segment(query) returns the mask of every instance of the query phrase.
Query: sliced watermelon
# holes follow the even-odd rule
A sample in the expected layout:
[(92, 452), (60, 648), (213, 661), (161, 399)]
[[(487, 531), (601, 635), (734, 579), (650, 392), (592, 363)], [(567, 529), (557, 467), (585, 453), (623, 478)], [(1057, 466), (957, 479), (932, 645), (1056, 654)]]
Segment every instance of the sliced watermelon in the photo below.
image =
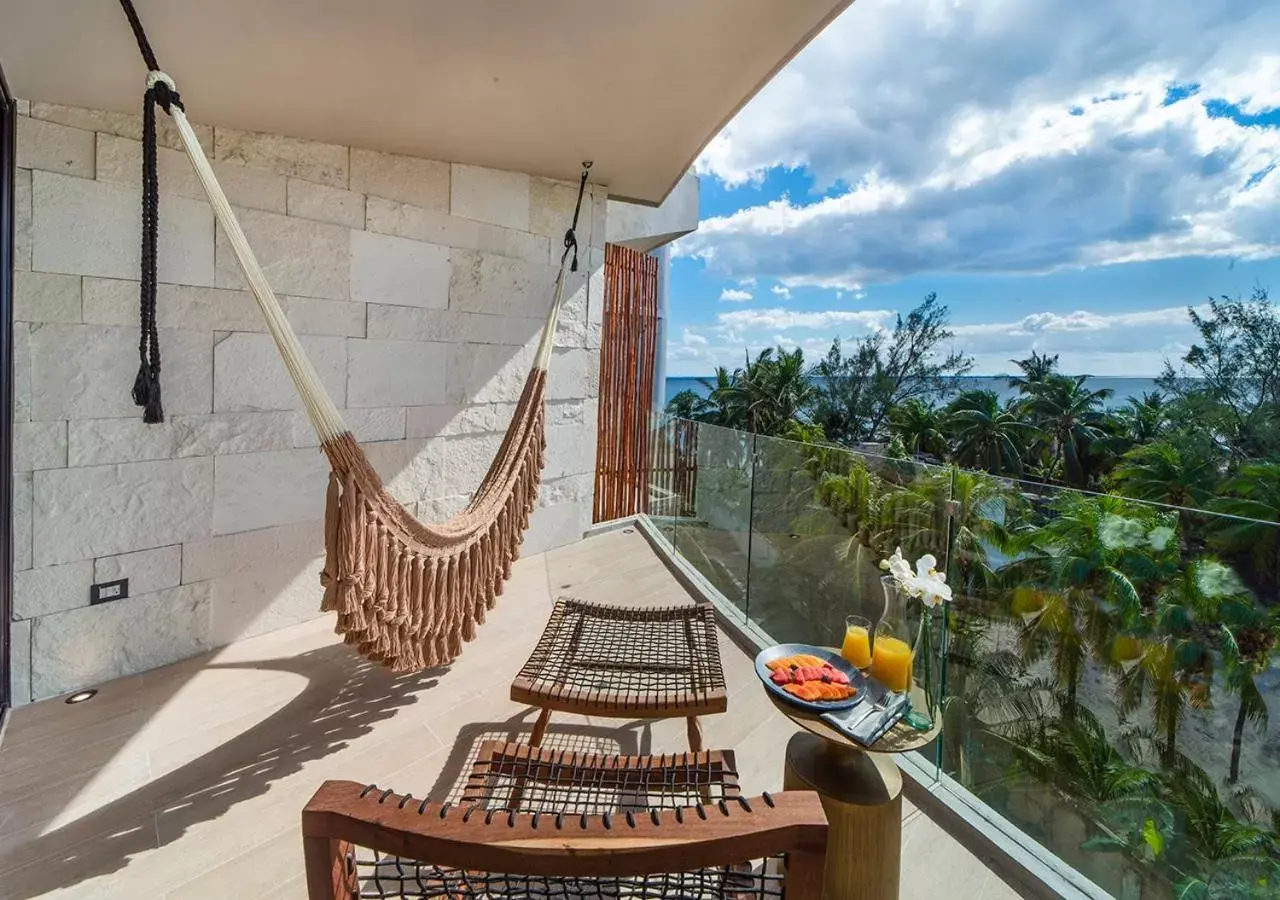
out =
[(829, 681), (836, 684), (845, 685), (849, 685), (849, 679), (847, 675), (841, 671), (833, 667), (828, 664), (824, 670), (824, 674)]

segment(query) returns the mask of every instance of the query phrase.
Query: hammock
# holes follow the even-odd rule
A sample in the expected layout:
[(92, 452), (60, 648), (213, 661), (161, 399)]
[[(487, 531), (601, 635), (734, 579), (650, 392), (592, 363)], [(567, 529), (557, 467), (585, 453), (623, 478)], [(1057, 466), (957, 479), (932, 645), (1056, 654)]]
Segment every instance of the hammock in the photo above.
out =
[(387, 491), (326, 392), (282, 310), (189, 123), (173, 80), (160, 70), (130, 0), (120, 0), (149, 69), (144, 111), (141, 365), (133, 394), (147, 422), (164, 421), (160, 398), (160, 362), (155, 323), (155, 276), (158, 194), (155, 161), (155, 106), (169, 113), (200, 182), (250, 286), (331, 466), (324, 525), (326, 562), (320, 577), (325, 590), (321, 610), (337, 614), (336, 632), (367, 658), (401, 673), (449, 663), (475, 635), (509, 577), (536, 501), (545, 452), (545, 398), (547, 374), (567, 271), (577, 271), (576, 227), (590, 163), (584, 163), (572, 225), (567, 231), (551, 304), (534, 360), (502, 445), (468, 506), (440, 525), (419, 523)]

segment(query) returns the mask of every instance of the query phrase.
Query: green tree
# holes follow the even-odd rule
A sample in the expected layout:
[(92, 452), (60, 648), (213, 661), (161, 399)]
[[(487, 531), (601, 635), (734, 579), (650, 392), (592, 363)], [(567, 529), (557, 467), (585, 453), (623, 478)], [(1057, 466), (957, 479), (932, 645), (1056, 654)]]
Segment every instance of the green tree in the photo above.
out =
[(1273, 588), (1280, 583), (1280, 463), (1267, 462), (1243, 465), (1221, 488), (1224, 495), (1209, 505), (1212, 510), (1233, 518), (1218, 518), (1210, 535), (1210, 543), (1226, 553), (1251, 556), (1255, 568)]
[(1044, 721), (1024, 730), (1013, 746), (1023, 764), (1042, 779), (1056, 784), (1071, 796), (1087, 801), (1097, 810), (1121, 800), (1148, 796), (1159, 786), (1160, 780), (1157, 774), (1127, 761), (1113, 745), (1101, 724), (1088, 710), (1078, 709), (1075, 718)]
[(1109, 481), (1110, 486), (1123, 495), (1138, 499), (1200, 509), (1214, 496), (1220, 477), (1217, 461), (1203, 441), (1192, 438), (1175, 444), (1164, 440), (1135, 447), (1122, 456)]
[(1253, 603), (1250, 597), (1237, 595), (1231, 602), (1224, 603), (1220, 617), (1220, 643), (1227, 690), (1237, 697), (1239, 704), (1233, 728), (1228, 780), (1232, 785), (1238, 781), (1245, 728), (1251, 723), (1264, 732), (1269, 724), (1269, 711), (1257, 679), (1269, 669), (1276, 644), (1277, 630), (1273, 618)]
[(1144, 393), (1140, 398), (1128, 397), (1125, 405), (1115, 412), (1115, 416), (1121, 424), (1128, 438), (1136, 444), (1145, 444), (1157, 440), (1163, 433), (1168, 423), (1169, 405), (1163, 393), (1158, 391)]
[(945, 417), (941, 410), (919, 398), (913, 398), (890, 411), (890, 433), (900, 439), (906, 450), (912, 454), (924, 453), (943, 456), (947, 449), (947, 441), (943, 431)]
[(1207, 876), (1223, 862), (1255, 862), (1258, 857), (1265, 858), (1267, 850), (1274, 850), (1274, 838), (1266, 829), (1238, 819), (1223, 800), (1209, 775), (1186, 759), (1180, 758), (1175, 767), (1164, 779), (1164, 794), (1178, 821), (1176, 832), (1183, 837), (1192, 866)]
[(1028, 358), (1009, 360), (1021, 370), (1021, 375), (1012, 376), (1008, 378), (1009, 387), (1016, 388), (1022, 394), (1027, 394), (1037, 385), (1044, 383), (1052, 375), (1057, 374), (1059, 355), (1041, 354), (1034, 350)]
[(1057, 682), (1065, 693), (1064, 716), (1074, 717), (1078, 684), (1091, 650), (1104, 658), (1117, 634), (1135, 628), (1154, 607), (1154, 587), (1173, 573), (1177, 562), (1176, 517), (1111, 495), (1088, 495), (1065, 491), (1051, 501), (1051, 518), (1042, 524), (1027, 526), (1015, 535), (1013, 544), (1020, 554), (1003, 572), (1007, 582), (1042, 590), (1043, 607), (1023, 625), (1022, 648), (1028, 661), (1048, 654)]
[(750, 360), (738, 379), (745, 410), (747, 430), (760, 434), (775, 435), (781, 434), (800, 412), (811, 404), (818, 392), (808, 378), (802, 350), (798, 347), (791, 352), (778, 348), (763, 350), (754, 361)]
[(783, 433), (803, 409), (811, 404), (817, 392), (808, 378), (802, 350), (787, 351), (780, 348), (766, 348), (753, 359), (748, 357), (744, 367), (730, 373), (725, 367), (717, 367), (714, 380), (701, 382), (708, 391), (707, 405), (700, 408), (700, 420), (721, 426), (774, 436)]
[(716, 412), (716, 407), (705, 397), (690, 389), (683, 389), (670, 399), (665, 408), (665, 413), (670, 416), (698, 421), (705, 421)]
[(1198, 413), (1195, 421), (1227, 445), (1236, 457), (1244, 459), (1264, 457), (1276, 452), (1280, 423), (1280, 317), (1265, 288), (1259, 287), (1248, 298), (1223, 296), (1210, 300), (1208, 310), (1187, 309), (1199, 338), (1183, 357), (1178, 369), (1167, 361), (1158, 385)]
[(1050, 375), (1042, 382), (1031, 387), (1028, 394), (1027, 407), (1036, 423), (1051, 439), (1057, 456), (1062, 459), (1064, 472), (1069, 483), (1079, 486), (1087, 485), (1089, 479), (1086, 458), (1091, 444), (1105, 437), (1101, 407), (1113, 392), (1109, 389), (1091, 390), (1085, 386), (1088, 376), (1073, 376)]
[(810, 408), (810, 418), (823, 427), (828, 438), (843, 445), (884, 438), (891, 411), (912, 399), (923, 399), (945, 395), (951, 378), (972, 370), (972, 359), (960, 351), (943, 351), (955, 334), (949, 329), (949, 311), (932, 292), (904, 317), (899, 314), (892, 331), (879, 331), (857, 342), (848, 355), (837, 338), (825, 357), (810, 372), (822, 385)]
[(732, 428), (743, 428), (745, 417), (745, 408), (742, 402), (742, 396), (736, 386), (736, 375), (723, 366), (717, 366), (712, 380), (700, 379), (700, 383), (708, 392), (707, 398), (709, 406), (704, 412), (703, 421), (723, 427)]
[(948, 408), (947, 427), (955, 439), (953, 457), (958, 464), (979, 467), (996, 474), (1021, 474), (1023, 470), (1023, 455), (1031, 437), (1037, 432), (1034, 426), (1021, 419), (1012, 405), (1001, 405), (995, 393), (988, 390), (970, 390), (962, 393)]

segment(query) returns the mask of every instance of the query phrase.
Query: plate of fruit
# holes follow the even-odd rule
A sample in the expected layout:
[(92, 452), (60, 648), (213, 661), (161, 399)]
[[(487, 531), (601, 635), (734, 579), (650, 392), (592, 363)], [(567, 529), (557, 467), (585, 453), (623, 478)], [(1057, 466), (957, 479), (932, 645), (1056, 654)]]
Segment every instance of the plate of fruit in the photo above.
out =
[(768, 690), (801, 708), (818, 713), (848, 708), (860, 702), (865, 692), (866, 684), (865, 676), (833, 650), (804, 644), (782, 644), (760, 651), (755, 660), (756, 672)]

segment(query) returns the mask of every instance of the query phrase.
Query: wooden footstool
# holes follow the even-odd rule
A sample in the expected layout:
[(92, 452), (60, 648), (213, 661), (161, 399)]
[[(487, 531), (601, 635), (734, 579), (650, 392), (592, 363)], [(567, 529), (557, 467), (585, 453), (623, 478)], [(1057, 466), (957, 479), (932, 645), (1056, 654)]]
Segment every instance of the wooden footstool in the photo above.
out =
[(698, 716), (727, 711), (727, 692), (719, 655), (713, 607), (707, 604), (644, 608), (592, 604), (560, 597), (534, 651), (511, 685), (511, 699), (541, 708), (528, 744), (540, 746), (552, 710), (595, 716), (654, 719), (686, 717), (690, 748), (698, 752), (703, 746)]

